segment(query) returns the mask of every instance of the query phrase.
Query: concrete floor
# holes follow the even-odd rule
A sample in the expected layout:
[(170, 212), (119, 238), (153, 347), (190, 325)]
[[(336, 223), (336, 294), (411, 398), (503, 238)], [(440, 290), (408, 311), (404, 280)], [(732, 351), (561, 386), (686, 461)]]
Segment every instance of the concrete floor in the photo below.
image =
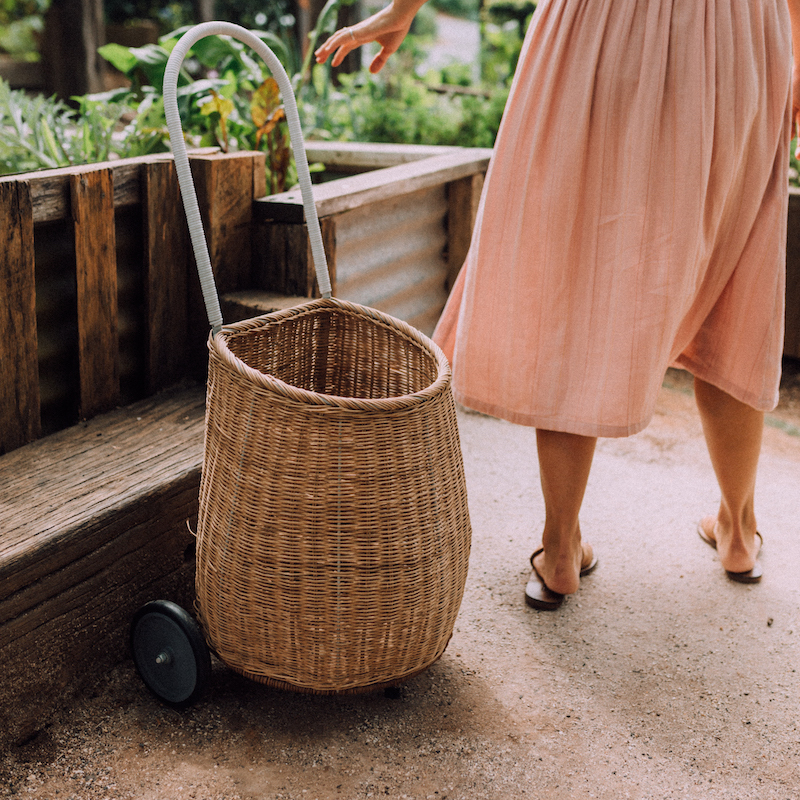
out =
[(39, 739), (5, 756), (0, 765), (0, 797), (242, 800), (392, 797), (479, 800), (606, 798), (665, 798), (792, 800), (800, 795), (800, 404), (791, 399), (769, 419), (757, 492), (765, 577), (760, 585), (748, 586), (727, 581), (715, 555), (694, 533), (699, 517), (715, 510), (718, 497), (687, 380), (673, 372), (660, 397), (656, 416), (647, 430), (633, 438), (600, 442), (582, 516), (585, 537), (595, 544), (601, 564), (556, 614), (530, 610), (522, 602), (528, 559), (543, 524), (533, 431), (467, 412), (459, 414), (474, 533), (471, 567), (462, 609), (451, 644), (440, 661), (404, 686), (398, 696), (313, 697), (272, 690), (237, 677), (217, 664), (208, 696), (182, 713), (162, 706), (146, 692), (127, 661), (80, 703), (55, 721)]

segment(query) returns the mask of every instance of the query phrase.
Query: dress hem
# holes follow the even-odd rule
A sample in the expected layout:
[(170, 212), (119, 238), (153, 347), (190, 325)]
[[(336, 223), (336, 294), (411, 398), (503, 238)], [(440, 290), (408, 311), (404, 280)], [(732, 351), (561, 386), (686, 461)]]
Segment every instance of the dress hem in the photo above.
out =
[(685, 356), (681, 355), (674, 360), (673, 365), (690, 372), (693, 376), (712, 385), (728, 394), (735, 399), (761, 412), (769, 412), (775, 409), (779, 401), (778, 388), (768, 400), (763, 395), (757, 396), (751, 392), (744, 391), (741, 387), (726, 379), (718, 373), (708, 367)]
[(621, 438), (633, 435), (645, 429), (651, 420), (652, 412), (645, 420), (625, 426), (618, 426), (574, 420), (566, 420), (539, 415), (535, 415), (509, 411), (501, 406), (476, 399), (454, 390), (454, 399), (465, 408), (513, 423), (542, 430), (567, 433), (588, 437), (609, 438)]

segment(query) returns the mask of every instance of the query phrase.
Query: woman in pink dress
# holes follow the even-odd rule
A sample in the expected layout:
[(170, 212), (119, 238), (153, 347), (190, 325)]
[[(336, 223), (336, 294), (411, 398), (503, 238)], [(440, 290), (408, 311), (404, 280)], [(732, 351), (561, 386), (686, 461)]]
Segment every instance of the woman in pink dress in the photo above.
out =
[[(800, 42), (800, 0), (540, 0), (528, 30), (487, 177), (469, 254), (433, 337), (452, 361), (455, 399), (470, 408), (535, 428), (546, 517), (541, 545), (533, 554), (525, 601), (537, 609), (555, 609), (597, 563), (591, 547), (581, 539), (579, 514), (598, 437), (628, 436), (648, 425), (666, 369), (675, 364), (694, 374), (696, 399), (722, 499), (717, 514), (700, 520), (698, 534), (717, 551), (730, 579), (754, 583), (762, 577), (753, 495), (765, 412), (776, 406), (781, 365), (790, 130), (800, 108), (800, 52), (793, 66), (792, 35)], [(357, 25), (337, 31), (316, 52), (317, 61), (339, 63), (352, 49), (375, 40), (381, 46), (369, 69), (377, 73), (401, 43), (424, 0), (393, 0), (391, 5)]]

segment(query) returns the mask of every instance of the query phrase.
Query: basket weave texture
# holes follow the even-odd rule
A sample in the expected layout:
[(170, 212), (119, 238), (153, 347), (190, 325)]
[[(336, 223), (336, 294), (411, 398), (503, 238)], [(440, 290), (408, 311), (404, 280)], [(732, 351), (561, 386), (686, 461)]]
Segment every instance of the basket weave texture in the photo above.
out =
[(405, 323), (364, 307), (328, 298), (226, 327), (209, 341), (210, 356), (205, 449), (198, 530), (197, 612), (210, 645), (232, 670), (268, 685), (315, 693), (354, 692), (395, 684), (425, 669), (441, 656), (451, 636), (466, 582), (471, 531), (449, 364), (435, 344)]

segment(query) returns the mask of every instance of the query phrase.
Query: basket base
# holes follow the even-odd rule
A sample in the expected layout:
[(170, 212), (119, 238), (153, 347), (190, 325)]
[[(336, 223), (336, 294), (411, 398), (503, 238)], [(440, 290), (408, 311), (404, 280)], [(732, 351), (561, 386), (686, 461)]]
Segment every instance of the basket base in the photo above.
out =
[(397, 687), (420, 674), (426, 670), (441, 658), (442, 652), (438, 657), (425, 666), (407, 674), (388, 680), (351, 687), (326, 689), (306, 686), (301, 686), (280, 680), (250, 673), (234, 666), (229, 665), (222, 661), (228, 669), (237, 674), (268, 687), (302, 694), (321, 695), (360, 695)]

